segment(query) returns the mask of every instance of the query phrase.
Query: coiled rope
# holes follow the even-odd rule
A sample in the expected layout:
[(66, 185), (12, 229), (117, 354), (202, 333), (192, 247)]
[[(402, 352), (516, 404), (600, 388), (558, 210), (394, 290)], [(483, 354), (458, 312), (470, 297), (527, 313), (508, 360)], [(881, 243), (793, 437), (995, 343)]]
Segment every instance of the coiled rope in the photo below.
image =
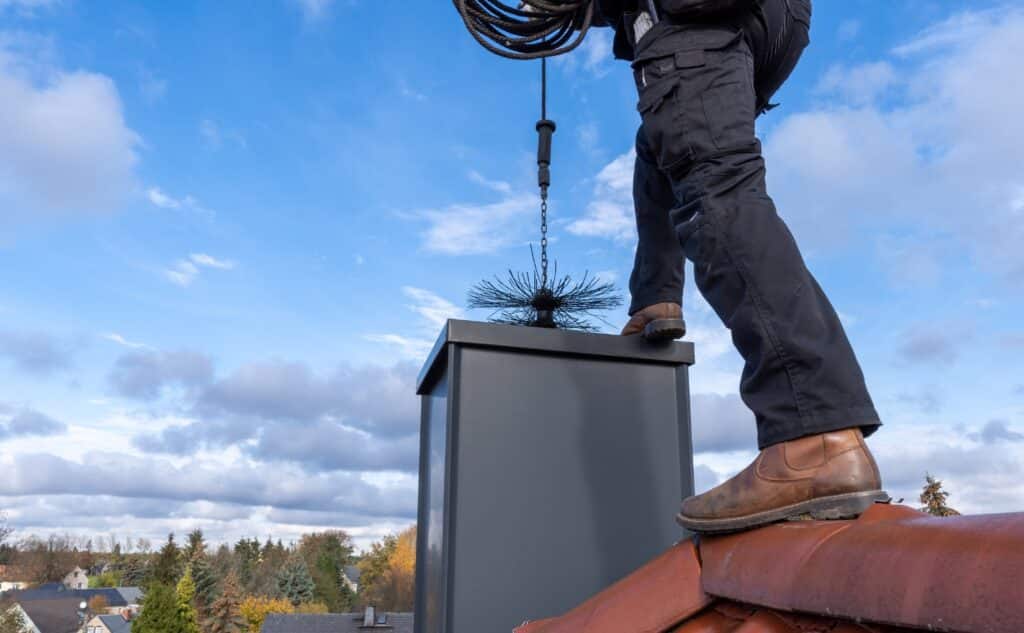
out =
[(594, 12), (593, 0), (526, 0), (513, 7), (500, 0), (452, 0), (472, 36), (488, 50), (501, 56), (513, 59), (534, 59), (560, 55), (572, 51), (581, 44), (593, 22)]

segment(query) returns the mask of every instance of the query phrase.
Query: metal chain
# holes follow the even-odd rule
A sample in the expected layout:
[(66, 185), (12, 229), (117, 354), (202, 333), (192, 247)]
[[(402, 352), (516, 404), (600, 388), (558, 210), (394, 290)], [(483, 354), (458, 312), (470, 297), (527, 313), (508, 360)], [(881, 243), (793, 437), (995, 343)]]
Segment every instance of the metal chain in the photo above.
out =
[(547, 288), (548, 282), (548, 240), (547, 235), (548, 231), (547, 218), (548, 205), (547, 204), (547, 196), (546, 192), (541, 195), (541, 259), (542, 281), (542, 288)]

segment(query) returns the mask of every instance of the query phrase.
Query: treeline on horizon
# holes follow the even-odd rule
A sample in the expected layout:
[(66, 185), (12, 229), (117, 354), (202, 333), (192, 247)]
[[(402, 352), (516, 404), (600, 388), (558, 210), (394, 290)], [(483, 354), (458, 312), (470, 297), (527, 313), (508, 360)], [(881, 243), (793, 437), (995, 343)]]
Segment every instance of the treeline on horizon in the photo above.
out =
[[(379, 611), (413, 611), (416, 526), (373, 543), (367, 552), (357, 555), (350, 534), (337, 530), (305, 534), (296, 542), (285, 545), (282, 540), (243, 538), (232, 545), (209, 546), (201, 529), (193, 530), (180, 544), (172, 532), (157, 550), (145, 539), (121, 541), (114, 537), (97, 541), (60, 534), (43, 539), (33, 536), (13, 540), (9, 529), (0, 522), (0, 562), (32, 584), (59, 582), (75, 567), (101, 572), (89, 577), (90, 587), (140, 586), (145, 592), (142, 611), (133, 625), (133, 630), (209, 632), (214, 631), (256, 631), (268, 613), (345, 613), (373, 605)], [(361, 571), (356, 593), (345, 580), (345, 567), (352, 565)]]

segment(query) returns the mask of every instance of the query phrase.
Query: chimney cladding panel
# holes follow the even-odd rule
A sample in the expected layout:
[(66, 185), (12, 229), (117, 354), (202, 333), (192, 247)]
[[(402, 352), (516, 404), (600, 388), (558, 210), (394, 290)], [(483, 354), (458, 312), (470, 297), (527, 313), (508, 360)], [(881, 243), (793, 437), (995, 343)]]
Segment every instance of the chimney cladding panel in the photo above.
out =
[(693, 345), (686, 343), (652, 346), (636, 338), (456, 321), (449, 322), (421, 375), (418, 392), (424, 396), (422, 406), (416, 633), (453, 633), (510, 630), (523, 622), (560, 614), (624, 576), (686, 535), (673, 521), (681, 498), (693, 492), (687, 368), (693, 363)]

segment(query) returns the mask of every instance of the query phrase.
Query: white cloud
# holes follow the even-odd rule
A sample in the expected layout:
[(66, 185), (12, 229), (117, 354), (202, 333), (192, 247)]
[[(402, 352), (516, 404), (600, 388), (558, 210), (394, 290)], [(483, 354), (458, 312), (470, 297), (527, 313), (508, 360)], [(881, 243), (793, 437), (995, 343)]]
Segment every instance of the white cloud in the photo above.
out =
[(231, 270), (235, 268), (236, 264), (235, 261), (219, 259), (207, 254), (199, 253), (194, 253), (189, 256), (190, 260), (196, 264), (201, 266), (225, 270)]
[(219, 259), (204, 253), (193, 253), (186, 259), (179, 260), (170, 268), (165, 269), (163, 273), (166, 279), (175, 284), (184, 287), (191, 285), (200, 274), (202, 268), (211, 268), (221, 270), (233, 270), (236, 265), (235, 261)]
[(893, 49), (893, 53), (898, 56), (908, 56), (937, 51), (942, 51), (975, 43), (984, 38), (1004, 17), (1007, 10), (1000, 8), (981, 11), (964, 11), (953, 16), (924, 30), (911, 40)]
[(434, 344), (429, 339), (409, 337), (397, 334), (370, 334), (363, 337), (368, 341), (388, 345), (396, 349), (402, 358), (413, 360), (421, 360), (427, 357)]
[(583, 65), (585, 70), (598, 77), (606, 75), (609, 71), (609, 63), (613, 61), (612, 51), (613, 45), (613, 37), (611, 29), (600, 29), (595, 31), (591, 31), (581, 47), (584, 58)]
[(135, 342), (128, 340), (120, 334), (111, 332), (113, 333), (106, 333), (101, 335), (101, 337), (109, 341), (116, 343), (121, 346), (133, 349), (149, 349), (149, 346), (142, 343)]
[(614, 61), (612, 53), (613, 49), (613, 34), (611, 29), (595, 29), (590, 31), (582, 44), (576, 49), (570, 53), (553, 58), (552, 62), (566, 74), (571, 74), (581, 69), (597, 79), (609, 74)]
[(635, 160), (635, 152), (631, 150), (617, 158), (603, 168), (596, 177), (596, 183), (592, 198), (583, 216), (567, 225), (569, 232), (576, 235), (609, 238), (624, 242), (633, 242), (636, 236), (632, 192), (633, 169)]
[(158, 187), (152, 187), (147, 190), (146, 195), (150, 202), (156, 206), (168, 209), (177, 209), (182, 206), (182, 202), (168, 195)]
[(464, 310), (453, 303), (428, 290), (412, 287), (402, 287), (402, 293), (413, 302), (406, 306), (420, 317), (420, 324), (415, 328), (422, 334), (418, 336), (410, 336), (391, 333), (366, 335), (365, 339), (374, 342), (386, 344), (395, 347), (404, 358), (416, 360), (423, 360), (433, 347), (435, 337), (440, 329), (444, 327), (448, 320), (464, 318)]
[(174, 284), (184, 287), (190, 286), (199, 273), (198, 267), (188, 260), (179, 260), (173, 267), (164, 270), (164, 277)]
[(819, 81), (817, 88), (818, 92), (834, 94), (838, 95), (853, 105), (861, 105), (873, 102), (882, 96), (898, 82), (897, 72), (894, 66), (888, 62), (883, 61), (861, 65), (850, 68), (840, 65), (832, 66)]
[[(1024, 74), (1024, 11), (1017, 8), (986, 12), (966, 12), (952, 18), (896, 49), (893, 58), (853, 68), (834, 69), (822, 85), (853, 87), (831, 92), (834, 100), (813, 111), (790, 115), (775, 126), (765, 143), (771, 191), (800, 242), (814, 249), (850, 244), (860, 228), (872, 228), (883, 222), (921, 228), (902, 238), (901, 248), (917, 248), (940, 240), (942, 253), (963, 252), (984, 270), (1016, 283), (1024, 282), (1024, 253), (1018, 246), (1024, 238), (1019, 201), (1024, 178), (1019, 169), (1020, 146), (1024, 146), (1024, 84), (1005, 80)], [(918, 268), (928, 277), (935, 277), (930, 262), (920, 261)], [(949, 266), (953, 260), (944, 256), (939, 262)]]
[[(127, 126), (117, 87), (109, 77), (81, 70), (70, 72), (48, 65), (39, 51), (46, 45), (0, 32), (0, 118), (4, 123), (0, 128), (0, 208), (4, 209), (0, 222), (19, 222), (74, 214), (107, 212), (115, 210), (128, 199), (136, 187), (135, 170), (140, 137)], [(24, 2), (9, 6), (28, 6)]]
[(402, 292), (414, 302), (407, 307), (419, 315), (433, 328), (439, 328), (444, 326), (449, 318), (463, 318), (463, 310), (453, 303), (427, 290), (413, 287), (403, 287)]
[(510, 184), (505, 181), (497, 181), (488, 179), (475, 170), (470, 170), (467, 175), (471, 181), (484, 187), (503, 194), (510, 194), (512, 189)]
[(455, 204), (445, 208), (419, 211), (415, 215), (429, 222), (429, 226), (423, 234), (424, 247), (427, 251), (447, 255), (466, 255), (489, 254), (522, 240), (523, 230), (527, 226), (519, 220), (538, 210), (537, 194), (519, 193), (509, 193), (498, 202), (487, 204)]

